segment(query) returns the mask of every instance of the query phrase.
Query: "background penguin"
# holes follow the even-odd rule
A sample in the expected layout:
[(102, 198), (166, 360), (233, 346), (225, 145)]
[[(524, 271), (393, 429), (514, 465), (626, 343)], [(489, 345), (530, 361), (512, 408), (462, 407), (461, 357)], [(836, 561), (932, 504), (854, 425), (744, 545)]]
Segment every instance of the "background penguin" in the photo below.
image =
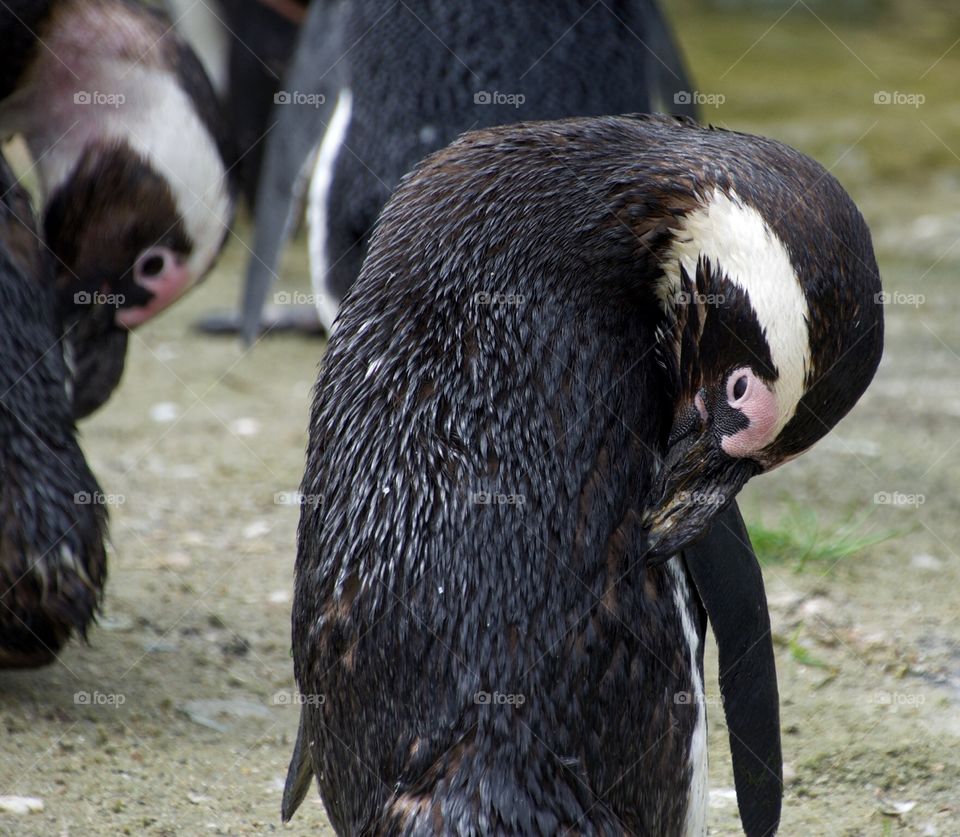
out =
[[(89, 318), (84, 339), (76, 345), (78, 417), (100, 405), (119, 380), (128, 329), (139, 325), (177, 299), (208, 272), (222, 247), (235, 204), (227, 171), (232, 160), (218, 103), (199, 62), (163, 16), (128, 0), (13, 0), (0, 5), (0, 31), (5, 49), (0, 65), (0, 131), (23, 136), (33, 157), (45, 198), (42, 227), (47, 245), (55, 255), (60, 306), (74, 318)], [(109, 312), (91, 311), (104, 304)]]
[(705, 621), (681, 556), (748, 480), (811, 447), (853, 406), (875, 373), (882, 350), (880, 283), (867, 226), (846, 193), (820, 165), (777, 142), (662, 117), (608, 118), (517, 125), (468, 134), (421, 164), (401, 185), (381, 216), (360, 278), (345, 300), (315, 391), (300, 524), (293, 619), (294, 674), (305, 700), (282, 811), (289, 818), (316, 776), (330, 820), (340, 834), (704, 834), (707, 792), (702, 660)]
[[(399, 179), (427, 154), (441, 147), (465, 130), (531, 118), (543, 119), (662, 109), (692, 115), (693, 109), (682, 94), (692, 89), (667, 26), (654, 0), (629, 0), (599, 5), (588, 0), (553, 2), (547, 15), (537, 5), (476, 0), (461, 4), (427, 0), (397, 4), (382, 0), (312, 3), (284, 85), (285, 100), (274, 110), (276, 124), (269, 139), (259, 188), (253, 254), (248, 265), (242, 320), (243, 337), (251, 343), (259, 331), (261, 311), (279, 261), (282, 245), (307, 186), (303, 168), (310, 159), (308, 209), (311, 272), (321, 323), (329, 332), (342, 296), (358, 275), (375, 219)], [(215, 317), (210, 330), (223, 330), (223, 323)]]
[(68, 372), (58, 344), (52, 267), (39, 243), (28, 198), (0, 156), (0, 426), (0, 668), (31, 667), (49, 663), (72, 632), (83, 634), (95, 611), (106, 576), (105, 539), (107, 520), (101, 492), (77, 443), (67, 390)]

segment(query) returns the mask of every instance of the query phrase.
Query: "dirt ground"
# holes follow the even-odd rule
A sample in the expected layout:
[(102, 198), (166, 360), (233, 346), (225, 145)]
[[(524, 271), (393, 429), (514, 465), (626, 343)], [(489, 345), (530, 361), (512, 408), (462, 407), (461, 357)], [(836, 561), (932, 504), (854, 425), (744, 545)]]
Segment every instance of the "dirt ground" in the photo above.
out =
[[(777, 643), (787, 780), (782, 835), (960, 835), (960, 520), (955, 481), (960, 468), (960, 320), (954, 276), (960, 264), (960, 141), (955, 81), (960, 71), (960, 46), (947, 50), (960, 34), (936, 23), (892, 20), (881, 33), (848, 22), (820, 21), (802, 3), (771, 29), (776, 17), (721, 18), (718, 14), (692, 15), (692, 3), (669, 4), (702, 90), (726, 95), (711, 121), (782, 138), (824, 161), (851, 190), (871, 223), (887, 291), (887, 352), (877, 380), (853, 413), (813, 452), (746, 487), (741, 502), (749, 524), (775, 529), (798, 517), (827, 539), (851, 527), (856, 537), (888, 539), (842, 560), (768, 560), (765, 570)], [(235, 304), (246, 253), (242, 225), (214, 276), (185, 302), (135, 334), (123, 383), (110, 404), (81, 426), (82, 443), (111, 505), (112, 554), (103, 615), (86, 644), (72, 643), (56, 665), (35, 672), (0, 672), (0, 794), (42, 799), (42, 811), (0, 814), (0, 835), (332, 833), (315, 795), (286, 827), (279, 820), (281, 789), (296, 727), (288, 622), (298, 506), (289, 502), (302, 473), (309, 393), (324, 344), (299, 337), (271, 337), (246, 354), (232, 340), (201, 338), (189, 326), (202, 312)], [(740, 834), (721, 707), (711, 703), (711, 835)], [(874, 106), (874, 92), (928, 91), (923, 108)], [(283, 289), (306, 288), (306, 262), (301, 241), (289, 256)], [(708, 693), (715, 701), (715, 656), (708, 657)], [(818, 51), (810, 68), (800, 63), (803, 43)]]

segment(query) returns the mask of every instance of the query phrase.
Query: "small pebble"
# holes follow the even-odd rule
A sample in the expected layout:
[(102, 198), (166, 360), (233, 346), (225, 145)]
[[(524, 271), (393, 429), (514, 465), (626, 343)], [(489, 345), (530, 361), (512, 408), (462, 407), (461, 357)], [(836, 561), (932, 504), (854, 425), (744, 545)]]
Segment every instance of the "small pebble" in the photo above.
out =
[(213, 700), (196, 700), (185, 703), (181, 708), (190, 720), (198, 724), (223, 733), (228, 731), (229, 725), (229, 720), (225, 724), (222, 719), (253, 718), (271, 718), (270, 709), (260, 703), (240, 699), (222, 700)]
[(44, 803), (42, 799), (35, 797), (11, 796), (0, 796), (0, 812), (23, 815), (24, 814), (43, 812), (44, 808)]
[(121, 632), (130, 630), (133, 626), (133, 620), (128, 616), (121, 614), (111, 614), (113, 615), (100, 617), (97, 621), (98, 626), (104, 630)]
[(907, 814), (915, 808), (917, 803), (914, 801), (907, 801), (901, 802), (890, 800), (882, 801), (882, 813), (889, 816), (901, 816)]
[(238, 436), (245, 437), (251, 437), (257, 435), (260, 430), (260, 423), (255, 419), (248, 417), (241, 417), (230, 423), (229, 427), (232, 432)]
[(177, 651), (178, 647), (177, 643), (161, 641), (150, 641), (144, 643), (143, 646), (144, 650), (148, 653), (171, 653)]
[(836, 606), (825, 597), (814, 597), (804, 602), (801, 607), (801, 611), (802, 616), (807, 618), (814, 617), (820, 618), (829, 624), (833, 622), (832, 617), (837, 609)]
[(180, 414), (180, 410), (178, 405), (172, 402), (161, 402), (153, 405), (150, 409), (150, 419), (156, 423), (169, 423), (175, 421)]
[(709, 806), (715, 808), (724, 808), (734, 806), (737, 804), (736, 790), (732, 788), (718, 788), (709, 790)]
[(942, 569), (943, 561), (930, 554), (926, 553), (922, 553), (913, 556), (911, 560), (911, 566), (918, 569), (934, 571)]
[(262, 520), (255, 520), (242, 529), (242, 536), (246, 539), (254, 539), (262, 536), (270, 532), (271, 528), (267, 522)]

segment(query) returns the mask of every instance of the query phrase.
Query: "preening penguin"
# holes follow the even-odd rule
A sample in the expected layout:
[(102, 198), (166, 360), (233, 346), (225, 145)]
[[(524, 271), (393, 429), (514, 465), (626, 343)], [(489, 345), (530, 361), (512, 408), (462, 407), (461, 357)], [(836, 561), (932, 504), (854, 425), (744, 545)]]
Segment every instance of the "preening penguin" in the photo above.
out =
[[(170, 304), (206, 274), (222, 247), (232, 215), (233, 193), (227, 171), (231, 157), (215, 93), (196, 58), (163, 16), (129, 0), (13, 0), (0, 6), (0, 33), (4, 40), (4, 57), (0, 64), (0, 131), (23, 135), (36, 164), (44, 194), (43, 235), (55, 257), (60, 305), (66, 317), (88, 318), (85, 339), (74, 346), (80, 416), (101, 404), (119, 380), (126, 337), (120, 330), (136, 327)], [(91, 360), (85, 352), (109, 357), (109, 361)]]
[(100, 490), (77, 443), (67, 391), (67, 369), (58, 344), (52, 266), (39, 243), (28, 198), (0, 156), (0, 460), (0, 668), (32, 667), (49, 663), (72, 632), (83, 634), (96, 609), (106, 574), (105, 538), (106, 514)]
[(509, 126), (466, 134), (406, 177), (382, 214), (359, 280), (346, 298), (316, 386), (298, 539), (293, 626), (295, 674), (305, 702), (284, 800), (284, 817), (291, 816), (315, 775), (331, 822), (340, 834), (704, 834), (706, 827), (706, 732), (702, 662), (705, 620), (681, 551), (703, 533), (748, 479), (808, 449), (853, 406), (872, 378), (882, 352), (882, 311), (873, 299), (880, 286), (868, 228), (847, 194), (821, 166), (781, 143), (664, 117), (605, 117)]
[(464, 130), (518, 121), (656, 110), (693, 115), (692, 108), (674, 95), (691, 89), (679, 51), (655, 0), (625, 0), (599, 5), (589, 0), (555, 0), (546, 15), (537, 4), (478, 0), (456, 3), (418, 0), (397, 4), (384, 0), (313, 2), (283, 86), (287, 99), (274, 110), (277, 126), (269, 138), (258, 193), (255, 238), (243, 300), (243, 334), (249, 343), (259, 334), (261, 312), (278, 264), (286, 231), (293, 227), (290, 215), (291, 195), (307, 194), (311, 278), (321, 324), (330, 332), (342, 296), (358, 276), (375, 219), (402, 176), (427, 154), (444, 146)]

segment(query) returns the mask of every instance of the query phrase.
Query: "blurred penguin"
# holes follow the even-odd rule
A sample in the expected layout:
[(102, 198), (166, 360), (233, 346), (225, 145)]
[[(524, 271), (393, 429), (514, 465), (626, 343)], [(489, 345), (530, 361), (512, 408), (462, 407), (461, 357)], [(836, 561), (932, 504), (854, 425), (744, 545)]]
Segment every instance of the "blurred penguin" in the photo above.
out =
[[(56, 258), (56, 280), (63, 317), (81, 322), (73, 360), (78, 370), (75, 415), (82, 416), (101, 405), (119, 381), (126, 344), (126, 329), (137, 327), (174, 302), (208, 273), (222, 248), (233, 214), (234, 192), (228, 175), (233, 157), (218, 100), (199, 61), (163, 15), (127, 0), (11, 0), (0, 5), (0, 34), (6, 47), (0, 63), (0, 130), (7, 136), (21, 134), (31, 152), (44, 197), (42, 230), (46, 243)], [(96, 376), (99, 390), (95, 393), (83, 385), (85, 373)]]
[(467, 129), (526, 120), (658, 110), (691, 115), (690, 84), (678, 48), (654, 0), (623, 0), (608, 5), (572, 0), (554, 3), (547, 15), (535, 6), (479, 0), (458, 4), (426, 0), (395, 5), (385, 0), (328, 0), (312, 4), (275, 108), (276, 127), (269, 138), (258, 191), (254, 249), (248, 265), (242, 317), (243, 336), (250, 342), (260, 330), (261, 312), (278, 265), (284, 242), (296, 224), (298, 206), (309, 182), (308, 215), (312, 282), (321, 323), (330, 331), (341, 300), (359, 272), (374, 221), (392, 190), (417, 161)]
[(51, 259), (41, 246), (28, 197), (13, 176), (4, 158), (0, 155), (0, 528), (0, 669), (34, 667), (51, 662), (72, 633), (84, 634), (98, 606), (106, 574), (105, 542), (107, 519), (103, 496), (77, 442), (71, 411), (70, 382), (57, 320)]

